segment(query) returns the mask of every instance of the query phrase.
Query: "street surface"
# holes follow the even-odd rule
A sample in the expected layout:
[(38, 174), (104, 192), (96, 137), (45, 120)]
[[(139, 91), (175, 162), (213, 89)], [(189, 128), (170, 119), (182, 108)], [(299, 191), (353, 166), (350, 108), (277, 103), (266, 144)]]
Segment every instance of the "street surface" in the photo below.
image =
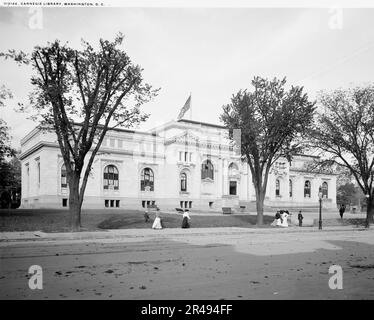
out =
[[(285, 229), (258, 229), (228, 228), (141, 230), (119, 230), (111, 236), (100, 238), (78, 236), (82, 239), (56, 234), (56, 238), (43, 238), (34, 240), (0, 241), (0, 299), (293, 299), (374, 299), (374, 230), (351, 229), (343, 230), (331, 228), (320, 232), (314, 228), (294, 228)], [(28, 270), (31, 265), (40, 265), (43, 271), (43, 290), (31, 290), (28, 285), (29, 277)], [(330, 265), (341, 265), (343, 272), (343, 289), (329, 289)]]

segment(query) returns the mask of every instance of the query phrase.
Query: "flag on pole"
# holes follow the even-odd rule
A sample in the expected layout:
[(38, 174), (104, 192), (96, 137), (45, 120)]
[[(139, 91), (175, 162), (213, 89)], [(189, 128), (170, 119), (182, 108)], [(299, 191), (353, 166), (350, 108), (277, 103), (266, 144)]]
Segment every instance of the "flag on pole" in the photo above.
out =
[(191, 95), (190, 95), (184, 105), (180, 111), (179, 115), (178, 116), (177, 120), (181, 120), (187, 111), (188, 110), (191, 108)]

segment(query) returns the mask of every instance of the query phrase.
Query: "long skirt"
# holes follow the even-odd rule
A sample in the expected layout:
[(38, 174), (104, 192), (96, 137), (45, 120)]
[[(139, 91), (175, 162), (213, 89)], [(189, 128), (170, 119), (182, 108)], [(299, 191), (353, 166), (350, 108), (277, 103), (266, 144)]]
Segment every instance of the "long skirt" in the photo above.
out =
[(188, 220), (187, 216), (186, 218), (185, 216), (182, 221), (182, 228), (189, 228), (190, 226)]
[(162, 229), (161, 219), (158, 217), (156, 217), (152, 226), (153, 229)]
[(288, 227), (288, 222), (287, 217), (283, 217), (280, 225), (282, 227)]

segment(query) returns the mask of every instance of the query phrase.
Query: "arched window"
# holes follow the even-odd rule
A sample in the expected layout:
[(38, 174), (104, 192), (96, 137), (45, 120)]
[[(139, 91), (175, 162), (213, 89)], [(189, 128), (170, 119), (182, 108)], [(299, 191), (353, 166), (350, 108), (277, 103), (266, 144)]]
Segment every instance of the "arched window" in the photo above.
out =
[(180, 185), (181, 191), (187, 191), (187, 177), (186, 173), (182, 172), (184, 173), (181, 173), (180, 178)]
[(67, 188), (67, 173), (65, 163), (61, 168), (61, 188)]
[(210, 160), (207, 160), (202, 163), (201, 174), (201, 178), (204, 179), (209, 178), (213, 180), (214, 180), (214, 169), (213, 165)]
[(293, 180), (289, 179), (289, 196), (291, 199), (293, 192), (293, 186), (292, 181)]
[(279, 197), (280, 195), (280, 180), (278, 179), (276, 179), (275, 188), (275, 195)]
[(154, 191), (154, 176), (153, 171), (149, 168), (144, 168), (141, 173), (141, 191)]
[(235, 175), (237, 175), (239, 170), (237, 164), (233, 163), (232, 162), (229, 166), (229, 174), (230, 176)]
[(328, 184), (327, 182), (323, 182), (322, 185), (322, 197), (324, 198), (328, 198)]
[(310, 199), (311, 195), (311, 184), (309, 180), (307, 180), (306, 182), (305, 180), (304, 189), (304, 197), (309, 197)]
[(104, 189), (111, 189), (118, 190), (119, 188), (119, 176), (118, 169), (113, 165), (109, 165), (105, 167), (104, 172)]

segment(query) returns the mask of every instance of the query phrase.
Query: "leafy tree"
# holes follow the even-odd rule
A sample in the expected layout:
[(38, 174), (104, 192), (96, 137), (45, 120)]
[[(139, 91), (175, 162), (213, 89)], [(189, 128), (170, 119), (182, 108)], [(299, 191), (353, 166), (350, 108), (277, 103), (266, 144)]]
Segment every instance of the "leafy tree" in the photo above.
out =
[(15, 205), (18, 201), (18, 207), (21, 189), (21, 164), (17, 157), (15, 156), (8, 160), (0, 161), (0, 194), (2, 190), (2, 197), (3, 201), (0, 201), (0, 206), (8, 209), (11, 204)]
[[(309, 101), (302, 87), (292, 86), (289, 90), (285, 90), (286, 78), (269, 80), (256, 76), (252, 81), (253, 91), (241, 90), (232, 96), (231, 103), (223, 106), (223, 113), (220, 120), (231, 130), (241, 129), (241, 153), (243, 161), (247, 162), (250, 168), (256, 195), (257, 225), (263, 224), (263, 208), (269, 173), (272, 166), (280, 157), (286, 157), (289, 161), (294, 154), (300, 153), (303, 148), (303, 137), (307, 129), (312, 122), (314, 110), (314, 103)], [(230, 136), (235, 140), (235, 135)]]
[[(1, 193), (0, 202), (0, 207), (9, 207), (10, 203), (11, 203), (13, 194), (16, 193), (20, 194), (21, 182), (21, 177), (20, 172), (21, 170), (19, 160), (15, 156), (16, 152), (11, 146), (11, 138), (9, 134), (9, 128), (4, 120), (0, 118), (0, 195)], [(0, 108), (5, 106), (5, 100), (13, 97), (11, 92), (3, 86), (0, 86)]]
[(374, 102), (374, 86), (370, 85), (369, 86), (335, 90), (331, 92), (321, 92), (318, 99), (319, 111), (312, 130), (310, 131), (311, 145), (319, 149), (323, 158), (325, 163), (333, 163), (346, 168), (353, 176), (367, 199), (367, 209), (366, 226), (368, 227), (373, 218), (373, 210), (374, 196), (373, 191), (374, 171), (374, 110), (373, 106)]
[(364, 194), (363, 194), (361, 189), (354, 184), (350, 182), (347, 183), (339, 186), (338, 185), (337, 192), (337, 205), (344, 204), (352, 206), (350, 205), (359, 205), (364, 204), (365, 198)]
[(0, 188), (19, 188), (21, 185), (21, 166), (20, 162), (17, 157), (13, 157), (10, 161), (4, 161), (0, 162)]
[(3, 55), (7, 58), (13, 58), (16, 62), (29, 64), (33, 67), (34, 73), (31, 79), (34, 90), (30, 97), (30, 102), (38, 117), (42, 128), (52, 128), (56, 134), (61, 153), (66, 167), (69, 187), (69, 205), (72, 231), (78, 231), (81, 225), (81, 208), (87, 182), (94, 159), (108, 130), (118, 126), (127, 127), (134, 126), (146, 120), (148, 116), (140, 111), (140, 106), (156, 96), (158, 91), (153, 89), (150, 85), (144, 82), (140, 66), (133, 64), (126, 52), (122, 49), (123, 35), (119, 34), (113, 42), (100, 39), (98, 49), (94, 49), (89, 43), (82, 40), (82, 47), (79, 51), (57, 41), (44, 46), (37, 46), (30, 55), (12, 50)]
[[(11, 156), (15, 153), (13, 149), (10, 145), (10, 141), (9, 128), (4, 120), (0, 118), (0, 163), (5, 160), (6, 157)], [(5, 106), (5, 100), (9, 98), (12, 98), (12, 95), (9, 90), (7, 90), (4, 86), (0, 86), (0, 108)]]

